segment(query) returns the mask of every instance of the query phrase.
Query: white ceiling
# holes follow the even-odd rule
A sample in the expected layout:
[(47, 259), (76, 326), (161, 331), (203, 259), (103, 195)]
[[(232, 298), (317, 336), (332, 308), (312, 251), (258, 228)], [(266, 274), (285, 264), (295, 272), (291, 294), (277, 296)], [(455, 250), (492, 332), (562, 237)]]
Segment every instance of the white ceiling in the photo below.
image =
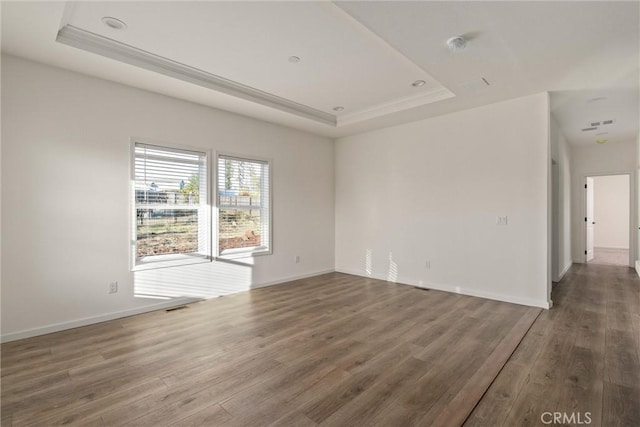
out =
[[(445, 89), (426, 72), (393, 49), (331, 2), (264, 2), (158, 3), (153, 6), (153, 19), (149, 19), (149, 5), (140, 2), (120, 3), (86, 2), (69, 5), (65, 24), (91, 32), (195, 68), (339, 117), (405, 98)], [(103, 16), (117, 16), (129, 25), (125, 31), (114, 30), (100, 22)], [(419, 88), (410, 84), (421, 79), (427, 83)], [(300, 62), (292, 63), (287, 59), (292, 56), (300, 57)], [(344, 106), (344, 112), (333, 112), (335, 106)]]
[[(571, 144), (594, 144), (595, 133), (608, 132), (605, 137), (611, 142), (634, 139), (638, 132), (639, 6), (638, 2), (315, 2), (86, 2), (74, 3), (2, 2), (2, 51), (8, 53), (149, 90), (321, 134), (336, 137), (416, 120), (544, 91), (551, 92), (552, 110)], [(470, 41), (466, 51), (454, 54), (446, 49), (445, 40), (460, 33)], [(592, 133), (580, 131), (589, 121), (615, 118), (615, 123)], [(119, 32), (101, 24), (102, 16), (113, 16), (126, 22), (129, 28)], [(416, 89), (411, 82), (423, 79), (427, 84)], [(65, 38), (65, 29), (75, 31), (72, 35), (81, 39)], [(292, 54), (302, 59), (296, 64), (287, 61)], [(341, 113), (332, 109), (339, 105), (346, 107)], [(484, 77), (491, 86), (478, 84)], [(182, 68), (168, 72), (175, 63)]]

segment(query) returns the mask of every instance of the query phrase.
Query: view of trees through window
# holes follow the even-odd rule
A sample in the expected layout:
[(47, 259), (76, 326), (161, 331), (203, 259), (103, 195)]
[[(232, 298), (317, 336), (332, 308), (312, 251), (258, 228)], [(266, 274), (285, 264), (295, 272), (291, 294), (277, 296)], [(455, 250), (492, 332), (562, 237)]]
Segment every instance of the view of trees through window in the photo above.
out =
[(204, 154), (167, 149), (137, 143), (135, 150), (135, 194), (136, 216), (136, 257), (141, 258), (159, 255), (196, 253), (202, 251), (202, 233), (204, 224), (201, 212), (202, 207), (200, 197), (201, 192), (206, 192), (206, 163)]
[[(135, 143), (135, 254), (136, 262), (147, 262), (167, 259), (166, 255), (187, 254), (211, 255), (211, 208), (207, 195), (207, 157), (206, 153), (140, 143)], [(218, 254), (225, 255), (244, 250), (269, 251), (269, 163), (264, 161), (244, 159), (222, 155), (218, 157), (217, 178), (217, 204)]]
[(258, 247), (265, 246), (263, 231), (268, 220), (265, 215), (267, 206), (264, 190), (267, 178), (267, 164), (260, 162), (221, 156), (218, 162), (218, 233), (219, 254), (223, 254), (226, 250)]

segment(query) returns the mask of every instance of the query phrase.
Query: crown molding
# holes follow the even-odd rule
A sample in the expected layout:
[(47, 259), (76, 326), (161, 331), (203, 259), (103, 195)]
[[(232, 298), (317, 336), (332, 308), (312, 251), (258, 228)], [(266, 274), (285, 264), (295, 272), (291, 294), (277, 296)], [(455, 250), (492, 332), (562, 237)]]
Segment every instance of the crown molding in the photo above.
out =
[(233, 96), (286, 112), (324, 124), (336, 127), (338, 122), (334, 115), (279, 97), (233, 81), (169, 59), (82, 29), (68, 24), (59, 29), (56, 39), (57, 42), (152, 71)]
[(392, 100), (356, 111), (336, 116), (242, 84), (134, 47), (66, 23), (59, 30), (56, 38), (57, 42), (174, 78), (288, 113), (336, 128), (353, 124), (424, 105), (454, 97), (454, 93), (442, 86), (437, 86), (419, 94)]
[(455, 97), (455, 94), (443, 86), (439, 86), (420, 94), (391, 100), (377, 105), (353, 112), (338, 116), (337, 123), (337, 127), (349, 125), (412, 108)]

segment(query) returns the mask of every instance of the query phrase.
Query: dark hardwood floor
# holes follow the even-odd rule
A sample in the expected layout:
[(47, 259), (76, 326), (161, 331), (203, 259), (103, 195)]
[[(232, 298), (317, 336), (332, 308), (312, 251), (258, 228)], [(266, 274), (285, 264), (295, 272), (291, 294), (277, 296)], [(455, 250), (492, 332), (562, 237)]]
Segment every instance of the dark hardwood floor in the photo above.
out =
[(341, 426), (462, 425), (504, 426), (541, 425), (540, 416), (545, 411), (591, 412), (592, 425), (640, 425), (639, 337), (640, 281), (632, 270), (620, 267), (576, 265), (554, 291), (554, 309), (549, 311), (335, 273), (197, 303), (180, 310), (155, 312), (2, 345), (1, 425), (205, 426)]

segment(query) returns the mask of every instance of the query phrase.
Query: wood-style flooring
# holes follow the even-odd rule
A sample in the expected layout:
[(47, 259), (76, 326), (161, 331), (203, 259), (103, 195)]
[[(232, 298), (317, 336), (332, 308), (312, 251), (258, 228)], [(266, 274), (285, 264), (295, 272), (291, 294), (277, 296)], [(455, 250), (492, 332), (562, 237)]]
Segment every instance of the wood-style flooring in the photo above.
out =
[(542, 413), (565, 412), (584, 423), (588, 411), (592, 426), (639, 426), (640, 418), (640, 281), (632, 268), (576, 264), (553, 291), (554, 308), (549, 311), (335, 273), (192, 304), (185, 309), (150, 313), (2, 345), (2, 425), (193, 426), (460, 426), (515, 426), (542, 425)]
[(258, 426), (461, 425), (539, 314), (539, 309), (335, 273), (282, 285), (254, 290), (190, 305), (183, 310), (155, 312), (2, 345), (2, 425), (43, 425), (170, 426)]
[(552, 292), (553, 308), (541, 314), (466, 422), (464, 426), (523, 426), (544, 425), (540, 418), (544, 412), (574, 414), (574, 422), (560, 425), (577, 425), (578, 413), (585, 426), (587, 411), (591, 420), (590, 426), (640, 426), (640, 280), (634, 270), (627, 267), (585, 264), (575, 264)]
[(629, 249), (618, 249), (608, 248), (594, 247), (594, 258), (588, 262), (591, 264), (601, 264), (610, 265), (629, 266)]

